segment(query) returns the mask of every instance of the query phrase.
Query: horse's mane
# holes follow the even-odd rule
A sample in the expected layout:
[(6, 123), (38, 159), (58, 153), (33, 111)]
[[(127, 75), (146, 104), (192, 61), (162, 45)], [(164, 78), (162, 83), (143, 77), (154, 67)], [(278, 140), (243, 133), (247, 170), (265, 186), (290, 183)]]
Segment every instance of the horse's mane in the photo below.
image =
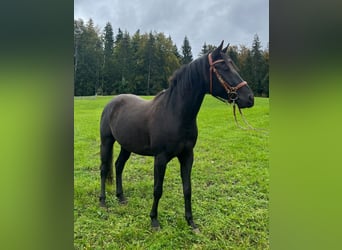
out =
[(185, 81), (183, 80), (187, 80), (189, 79), (184, 79), (185, 72), (187, 71), (189, 66), (188, 67), (188, 63), (187, 65), (183, 65), (173, 73), (173, 74), (169, 79), (169, 86), (172, 88), (176, 87), (178, 85), (183, 83), (180, 83)]
[(172, 76), (169, 79), (169, 86), (172, 92), (175, 88), (179, 89), (181, 94), (183, 94), (193, 90), (192, 89), (195, 85), (199, 83), (199, 79), (195, 79), (200, 75), (199, 73), (202, 69), (201, 65), (203, 60), (197, 59), (190, 63), (182, 66), (174, 72)]
[(170, 91), (165, 90), (165, 89), (157, 93), (153, 99), (153, 101), (156, 101), (161, 98), (160, 97), (164, 96), (164, 95), (167, 91), (169, 94), (173, 92), (175, 88), (182, 88), (182, 93), (184, 90), (184, 85), (186, 85), (188, 83), (189, 86), (189, 79), (184, 79), (186, 74), (187, 75), (189, 75), (185, 72), (188, 70), (188, 65), (184, 65), (179, 68), (180, 69), (175, 70), (172, 76), (168, 79), (169, 83), (169, 86), (168, 90)]

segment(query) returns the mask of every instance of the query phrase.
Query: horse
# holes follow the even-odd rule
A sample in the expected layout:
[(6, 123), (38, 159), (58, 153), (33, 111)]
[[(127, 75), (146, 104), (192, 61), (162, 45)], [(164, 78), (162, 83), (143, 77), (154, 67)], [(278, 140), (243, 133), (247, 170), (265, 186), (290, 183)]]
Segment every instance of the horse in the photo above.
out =
[(100, 127), (100, 135), (101, 143), (100, 148), (101, 162), (100, 173), (101, 181), (100, 206), (106, 207), (106, 179), (109, 184), (113, 181), (113, 142), (118, 142), (121, 147), (120, 153), (115, 163), (116, 185), (116, 197), (120, 203), (126, 203), (126, 199), (123, 193), (122, 180), (122, 174), (125, 164), (132, 152), (141, 155), (154, 156), (154, 178), (153, 203), (150, 215), (152, 229), (160, 230), (160, 224), (158, 220), (158, 204), (163, 192), (163, 183), (166, 167), (170, 160), (177, 157), (180, 164), (181, 176), (183, 188), (185, 215), (186, 222), (194, 231), (198, 230), (198, 226), (194, 223), (191, 202), (191, 173), (194, 156), (194, 149), (198, 133), (196, 119), (205, 94), (209, 94), (227, 102), (236, 104), (240, 108), (248, 108), (254, 106), (254, 95), (247, 82), (243, 80), (236, 70), (232, 61), (226, 53), (229, 45), (223, 49), (223, 42), (213, 51), (202, 56), (175, 71), (169, 81), (169, 87), (159, 93), (151, 100), (144, 100), (134, 94), (120, 94), (113, 98), (104, 108), (101, 116)]

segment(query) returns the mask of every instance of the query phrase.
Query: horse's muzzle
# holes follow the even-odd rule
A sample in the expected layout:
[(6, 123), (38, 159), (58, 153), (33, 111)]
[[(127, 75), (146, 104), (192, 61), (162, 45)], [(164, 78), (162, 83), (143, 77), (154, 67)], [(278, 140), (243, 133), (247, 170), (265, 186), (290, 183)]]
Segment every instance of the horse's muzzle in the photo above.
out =
[(249, 103), (247, 104), (249, 104), (248, 107), (252, 107), (254, 104), (254, 95), (252, 94), (251, 93), (248, 97), (248, 99)]
[(243, 108), (249, 108), (253, 106), (254, 104), (254, 96), (253, 94), (249, 94), (247, 98), (248, 99), (243, 99), (239, 100), (238, 98), (237, 103), (238, 107), (242, 109)]

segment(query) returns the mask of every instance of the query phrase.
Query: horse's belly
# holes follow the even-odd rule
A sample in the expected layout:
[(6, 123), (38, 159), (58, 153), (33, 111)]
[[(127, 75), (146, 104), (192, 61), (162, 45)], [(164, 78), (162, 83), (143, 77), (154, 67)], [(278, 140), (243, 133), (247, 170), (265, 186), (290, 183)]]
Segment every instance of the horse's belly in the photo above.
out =
[(143, 124), (132, 123), (122, 122), (122, 124), (117, 124), (112, 130), (115, 139), (122, 147), (128, 151), (143, 155), (153, 155), (150, 144), (149, 136), (146, 128), (144, 128)]
[(150, 146), (148, 144), (144, 143), (139, 143), (141, 142), (134, 143), (123, 141), (117, 140), (117, 141), (121, 146), (122, 147), (128, 151), (131, 152), (141, 155), (151, 156), (154, 155), (152, 151)]

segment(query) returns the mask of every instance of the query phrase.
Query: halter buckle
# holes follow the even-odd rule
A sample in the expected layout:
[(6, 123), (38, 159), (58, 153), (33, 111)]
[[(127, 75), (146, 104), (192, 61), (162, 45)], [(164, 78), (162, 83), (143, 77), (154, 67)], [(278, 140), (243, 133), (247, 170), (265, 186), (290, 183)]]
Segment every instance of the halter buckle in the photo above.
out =
[(235, 101), (238, 99), (238, 94), (234, 89), (233, 91), (227, 92), (228, 96), (228, 99), (234, 102)]

